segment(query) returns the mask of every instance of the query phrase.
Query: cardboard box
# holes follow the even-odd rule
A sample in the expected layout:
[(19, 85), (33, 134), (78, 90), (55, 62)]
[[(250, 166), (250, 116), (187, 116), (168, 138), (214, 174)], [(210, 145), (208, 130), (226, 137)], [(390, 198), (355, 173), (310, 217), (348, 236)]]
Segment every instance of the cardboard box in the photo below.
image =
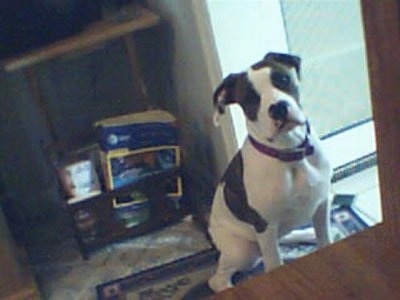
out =
[(126, 149), (133, 150), (159, 146), (164, 146), (168, 145), (173, 146), (178, 145), (178, 128), (176, 118), (167, 112), (160, 110), (152, 110), (144, 112), (129, 114), (111, 118), (105, 119), (95, 123), (95, 126), (100, 147), (105, 152), (120, 149)]
[[(105, 152), (101, 152), (101, 158), (104, 174), (106, 188), (110, 190), (124, 186), (138, 181), (139, 179), (156, 174), (169, 169), (180, 166), (181, 162), (180, 146), (170, 146), (166, 146), (150, 147), (136, 150), (122, 149)], [(172, 178), (167, 185), (167, 190), (166, 192), (169, 197), (178, 198), (182, 196), (182, 181), (180, 177)]]

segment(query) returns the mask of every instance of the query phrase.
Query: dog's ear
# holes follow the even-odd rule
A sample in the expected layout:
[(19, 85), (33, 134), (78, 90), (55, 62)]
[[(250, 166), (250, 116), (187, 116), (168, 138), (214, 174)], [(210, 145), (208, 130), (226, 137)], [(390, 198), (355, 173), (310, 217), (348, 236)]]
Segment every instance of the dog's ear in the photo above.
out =
[(219, 115), (225, 113), (225, 106), (231, 104), (236, 103), (241, 100), (239, 98), (242, 94), (240, 91), (242, 85), (240, 84), (243, 80), (247, 73), (242, 72), (242, 73), (231, 74), (224, 79), (223, 81), (216, 89), (213, 96), (214, 108), (215, 108), (214, 121), (215, 125), (218, 125), (218, 119)]
[(300, 78), (300, 72), (301, 58), (298, 56), (293, 55), (289, 54), (270, 52), (272, 53), (268, 53), (264, 58), (264, 61), (273, 61), (289, 66), (294, 67), (296, 71), (298, 78)]

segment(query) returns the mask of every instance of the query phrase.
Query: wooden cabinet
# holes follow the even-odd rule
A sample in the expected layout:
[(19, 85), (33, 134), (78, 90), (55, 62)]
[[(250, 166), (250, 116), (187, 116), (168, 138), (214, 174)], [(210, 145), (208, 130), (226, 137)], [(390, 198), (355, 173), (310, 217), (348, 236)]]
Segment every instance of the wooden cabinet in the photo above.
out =
[(0, 284), (0, 299), (7, 300), (17, 300), (40, 299), (40, 295), (33, 276), (27, 261), (28, 260), (22, 248), (17, 248), (13, 241), (6, 224), (2, 211), (0, 206)]
[(399, 267), (400, 255), (396, 243), (385, 243), (386, 229), (380, 224), (327, 247), (276, 269), (268, 273), (261, 274), (239, 284), (233, 288), (215, 295), (210, 299), (227, 300), (247, 299), (251, 300), (268, 299), (280, 300), (295, 299), (317, 300), (346, 299), (374, 300), (379, 299), (399, 299), (400, 288), (398, 281), (400, 274)]

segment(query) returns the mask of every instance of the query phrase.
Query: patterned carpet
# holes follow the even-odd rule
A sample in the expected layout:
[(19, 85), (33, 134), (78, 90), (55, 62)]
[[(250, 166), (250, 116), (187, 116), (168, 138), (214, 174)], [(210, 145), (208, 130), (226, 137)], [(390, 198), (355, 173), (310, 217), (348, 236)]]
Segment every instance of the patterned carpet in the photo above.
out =
[[(100, 284), (96, 287), (98, 300), (125, 299), (130, 300), (137, 299), (139, 300), (186, 299), (194, 300), (199, 299), (206, 299), (211, 293), (206, 283), (208, 278), (213, 274), (218, 256), (218, 252), (214, 249), (208, 249), (189, 256), (172, 262), (124, 277)], [(368, 227), (351, 208), (347, 205), (348, 199), (342, 198), (342, 205), (332, 210), (331, 218), (332, 220), (332, 237), (336, 241), (344, 238)], [(308, 254), (316, 250), (315, 237), (310, 232), (311, 228), (307, 226), (298, 230), (291, 235), (282, 240), (280, 247), (283, 259), (287, 262)], [(246, 273), (239, 273), (234, 276), (233, 281), (236, 282), (257, 274), (263, 270), (262, 263)]]

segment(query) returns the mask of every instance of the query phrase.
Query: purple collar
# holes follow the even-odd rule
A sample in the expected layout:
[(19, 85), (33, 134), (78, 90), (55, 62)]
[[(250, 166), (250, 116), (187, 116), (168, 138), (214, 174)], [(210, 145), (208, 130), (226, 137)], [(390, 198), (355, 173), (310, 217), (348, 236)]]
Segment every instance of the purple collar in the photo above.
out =
[(293, 151), (281, 150), (276, 149), (265, 145), (259, 142), (249, 135), (249, 140), (254, 147), (260, 152), (269, 156), (277, 159), (284, 162), (290, 162), (302, 160), (305, 157), (314, 153), (314, 147), (310, 143), (309, 139), (310, 127), (307, 121), (307, 133), (305, 138), (303, 142), (297, 147)]

